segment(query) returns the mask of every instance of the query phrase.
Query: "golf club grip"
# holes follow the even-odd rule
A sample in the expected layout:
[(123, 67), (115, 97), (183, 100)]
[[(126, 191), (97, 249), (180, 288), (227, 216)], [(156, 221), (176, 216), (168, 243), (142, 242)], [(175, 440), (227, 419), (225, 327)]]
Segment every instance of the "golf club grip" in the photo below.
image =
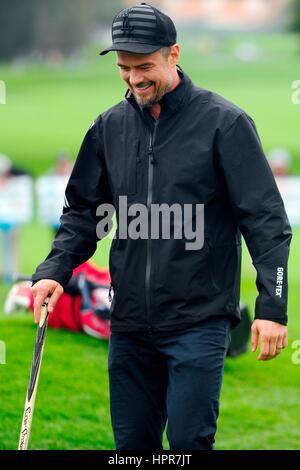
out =
[(33, 414), (38, 383), (41, 364), (45, 340), (48, 321), (48, 314), (47, 305), (49, 301), (49, 297), (47, 297), (42, 305), (39, 325), (38, 325), (33, 357), (28, 388), (26, 398), (22, 423), (18, 448), (18, 450), (27, 450), (31, 428)]

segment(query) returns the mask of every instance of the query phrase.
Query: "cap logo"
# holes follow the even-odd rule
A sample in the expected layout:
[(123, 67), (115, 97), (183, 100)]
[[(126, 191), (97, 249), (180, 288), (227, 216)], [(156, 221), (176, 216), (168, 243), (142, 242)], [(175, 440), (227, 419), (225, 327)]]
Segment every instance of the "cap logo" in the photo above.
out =
[(127, 13), (123, 18), (123, 26), (122, 24), (121, 30), (126, 34), (131, 34), (133, 29), (133, 26), (130, 25), (129, 17)]

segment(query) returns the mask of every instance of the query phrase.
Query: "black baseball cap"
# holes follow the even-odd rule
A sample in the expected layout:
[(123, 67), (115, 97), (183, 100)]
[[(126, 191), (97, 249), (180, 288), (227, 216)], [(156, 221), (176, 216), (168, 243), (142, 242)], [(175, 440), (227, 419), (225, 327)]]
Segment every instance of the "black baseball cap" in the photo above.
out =
[(114, 17), (112, 25), (112, 46), (100, 52), (100, 55), (104, 55), (111, 51), (120, 51), (143, 54), (149, 54), (154, 52), (163, 47), (167, 47), (176, 43), (177, 38), (177, 34), (175, 26), (171, 18), (152, 6), (145, 3), (142, 3), (122, 10)]

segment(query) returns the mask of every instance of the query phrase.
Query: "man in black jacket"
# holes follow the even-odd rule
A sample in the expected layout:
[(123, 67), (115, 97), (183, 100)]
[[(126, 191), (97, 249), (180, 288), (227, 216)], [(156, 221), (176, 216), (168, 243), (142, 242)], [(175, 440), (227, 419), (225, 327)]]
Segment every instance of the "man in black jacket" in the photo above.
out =
[[(125, 99), (99, 116), (86, 134), (67, 187), (61, 224), (50, 253), (33, 275), (36, 321), (43, 300), (50, 293), (49, 311), (53, 309), (75, 267), (92, 256), (101, 237), (105, 210), (113, 205), (119, 226), (110, 251), (110, 271), (114, 295), (110, 312), (112, 333), (109, 348), (109, 369), (111, 416), (117, 449), (161, 449), (162, 434), (168, 418), (167, 434), (171, 450), (213, 449), (224, 362), (230, 339), (230, 329), (239, 322), (241, 233), (245, 239), (256, 269), (258, 294), (252, 331), (252, 351), (256, 350), (260, 339), (260, 361), (275, 358), (287, 344), (287, 267), (291, 230), (280, 195), (265, 157), (252, 119), (241, 109), (212, 92), (196, 87), (178, 65), (179, 53), (175, 27), (171, 19), (155, 8), (144, 3), (121, 11), (113, 20), (111, 47), (100, 54), (115, 50), (121, 77), (129, 87)], [(161, 209), (161, 227), (152, 220), (153, 210)], [(172, 236), (165, 236), (166, 225)], [(145, 216), (134, 219), (139, 212)]]

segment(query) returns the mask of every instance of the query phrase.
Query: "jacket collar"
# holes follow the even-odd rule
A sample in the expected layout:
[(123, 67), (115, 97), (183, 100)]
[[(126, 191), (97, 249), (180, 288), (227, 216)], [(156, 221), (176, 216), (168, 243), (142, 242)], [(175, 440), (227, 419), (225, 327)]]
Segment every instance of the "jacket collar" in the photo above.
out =
[[(184, 105), (188, 98), (192, 82), (188, 76), (184, 73), (180, 66), (177, 65), (177, 70), (181, 80), (177, 87), (170, 92), (164, 95), (160, 102), (162, 111), (163, 114), (168, 113), (173, 114), (178, 110)], [(141, 111), (141, 109), (137, 103), (132, 92), (128, 89), (125, 95), (126, 100), (137, 109)]]

